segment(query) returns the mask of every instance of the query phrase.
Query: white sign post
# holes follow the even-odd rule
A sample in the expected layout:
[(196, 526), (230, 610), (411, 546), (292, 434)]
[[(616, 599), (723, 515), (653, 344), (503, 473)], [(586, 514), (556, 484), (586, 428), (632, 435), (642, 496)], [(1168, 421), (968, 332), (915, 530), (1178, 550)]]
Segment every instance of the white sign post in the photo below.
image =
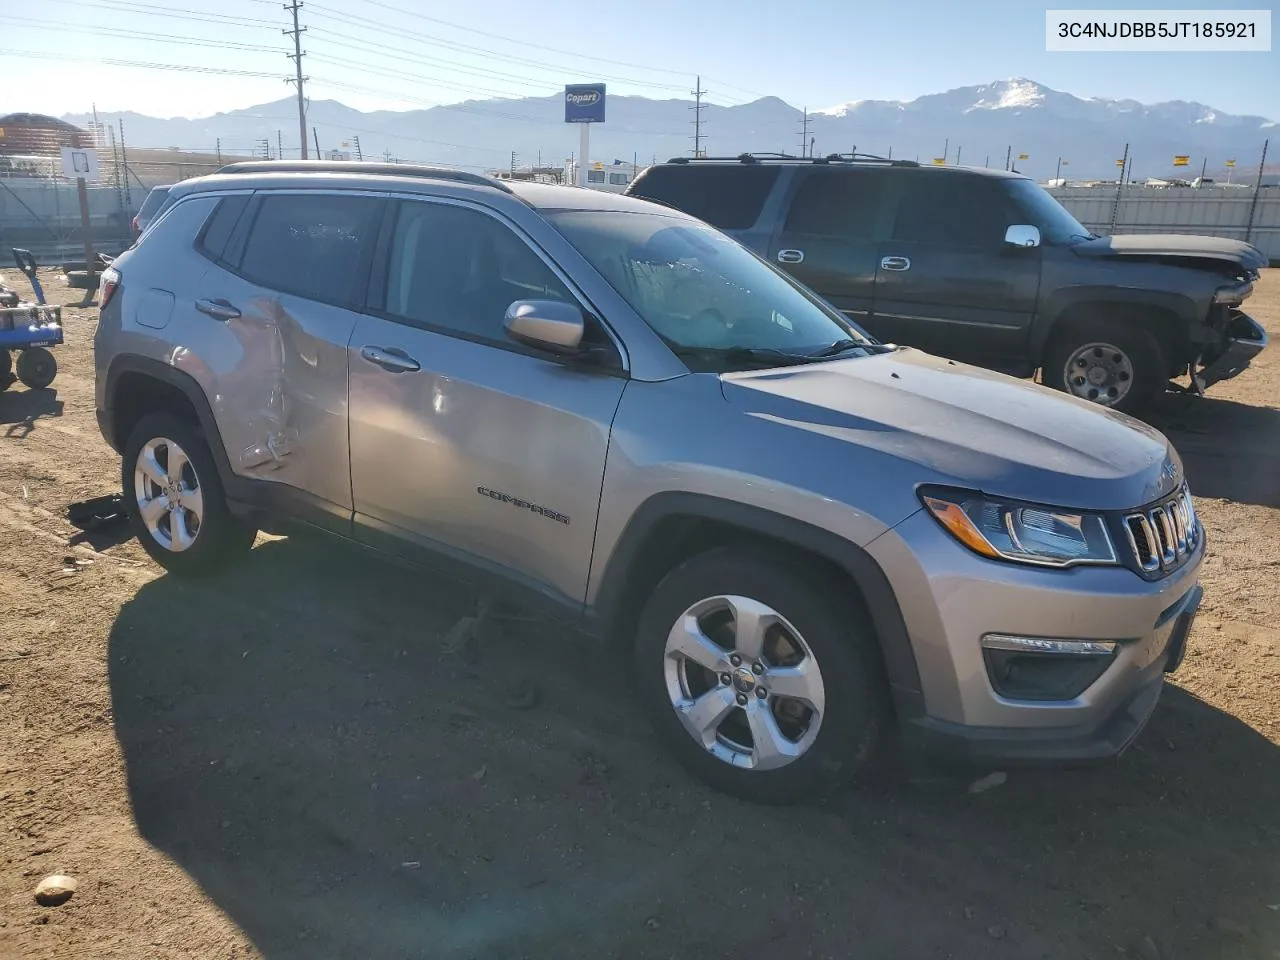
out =
[(90, 149), (63, 147), (61, 153), (63, 176), (76, 180), (81, 219), (82, 234), (88, 283), (86, 290), (86, 303), (91, 296), (95, 285), (95, 256), (92, 243), (90, 218), (86, 180), (97, 180), (99, 176), (99, 167), (97, 153)]

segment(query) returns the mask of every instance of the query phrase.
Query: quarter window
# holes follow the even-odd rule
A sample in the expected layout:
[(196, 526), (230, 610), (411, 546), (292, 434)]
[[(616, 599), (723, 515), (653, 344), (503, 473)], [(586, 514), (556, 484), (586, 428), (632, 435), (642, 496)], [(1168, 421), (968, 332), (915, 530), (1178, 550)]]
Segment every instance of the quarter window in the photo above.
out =
[(275, 290), (340, 305), (349, 305), (362, 299), (355, 290), (363, 256), (376, 237), (381, 202), (370, 196), (298, 195), (271, 195), (264, 197), (246, 244), (240, 272), (249, 280)]

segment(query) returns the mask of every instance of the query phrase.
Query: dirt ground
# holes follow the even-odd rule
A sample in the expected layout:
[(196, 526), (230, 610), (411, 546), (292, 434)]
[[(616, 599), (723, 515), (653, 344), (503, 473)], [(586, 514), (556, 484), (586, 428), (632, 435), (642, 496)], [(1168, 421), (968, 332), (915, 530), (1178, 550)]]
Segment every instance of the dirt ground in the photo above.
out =
[[(983, 772), (906, 766), (882, 780), (808, 807), (781, 810), (741, 804), (693, 783), (658, 747), (635, 709), (615, 653), (533, 622), (515, 622), (459, 649), (445, 635), (473, 601), (456, 588), (314, 539), (262, 539), (245, 566), (219, 580), (186, 584), (163, 574), (134, 542), (69, 545), (68, 503), (119, 489), (118, 460), (99, 437), (93, 415), (92, 308), (69, 308), (54, 388), (33, 393), (17, 384), (0, 398), (0, 958), (270, 958), (788, 958), (1280, 958), (1280, 346), (1203, 401), (1172, 398), (1157, 420), (1183, 453), (1210, 541), (1205, 602), (1185, 661), (1136, 747), (1115, 763), (1081, 770), (1015, 773), (985, 793), (967, 789)], [(1249, 308), (1280, 336), (1280, 271), (1268, 272)], [(36, 905), (34, 886), (55, 871), (78, 878), (79, 892), (60, 908)], [(80, 300), (48, 271), (45, 287), (54, 303)], [(8, 285), (26, 291), (25, 279), (6, 270)]]

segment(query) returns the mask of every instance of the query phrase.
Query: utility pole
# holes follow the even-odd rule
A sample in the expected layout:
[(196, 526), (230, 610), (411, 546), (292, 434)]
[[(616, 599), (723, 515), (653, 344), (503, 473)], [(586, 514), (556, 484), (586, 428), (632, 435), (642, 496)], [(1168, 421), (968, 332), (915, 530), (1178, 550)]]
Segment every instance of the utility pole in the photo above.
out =
[(957, 150), (956, 161), (956, 165), (959, 166), (960, 164), (960, 160), (962, 148), (962, 145), (958, 145)]
[(257, 141), (257, 147), (261, 150), (263, 159), (271, 160), (269, 139), (264, 138)]
[(702, 143), (703, 139), (702, 130), (702, 116), (704, 107), (703, 98), (707, 92), (701, 86), (700, 74), (697, 78), (695, 91), (691, 91), (695, 97), (695, 104), (691, 108), (695, 114), (693, 122), (695, 129), (693, 154), (695, 158), (702, 156)]
[(892, 159), (893, 148), (891, 144), (888, 151), (888, 155), (887, 159), (891, 161)]
[(358, 136), (353, 136), (352, 140), (354, 144), (358, 161), (363, 161), (363, 156), (360, 143)]
[(1207, 168), (1207, 155), (1202, 162), (1202, 171), (1200, 177), (1201, 181), (1203, 181), (1205, 177)]
[(277, 133), (277, 149), (276, 158), (283, 161), (282, 132), (278, 128)]
[(944, 145), (943, 158), (944, 166), (947, 161), (949, 154), (949, 138), (944, 138)]
[(1265, 163), (1269, 145), (1269, 139), (1264, 141), (1256, 182), (1247, 222), (1245, 242), (1251, 243), (1255, 216), (1259, 200), (1260, 191), (1262, 187)]
[(988, 168), (989, 166), (989, 155), (988, 153), (985, 157), (984, 162), (984, 168)]
[(299, 0), (291, 0), (291, 3), (284, 5), (284, 9), (291, 12), (293, 23), (293, 29), (281, 31), (287, 36), (292, 35), (294, 42), (294, 53), (285, 55), (295, 62), (295, 77), (285, 81), (289, 83), (296, 83), (300, 145), (300, 156), (303, 160), (308, 159), (308, 147), (305, 134), (306, 130), (306, 114), (304, 96), (304, 77), (302, 71), (302, 58), (304, 54), (301, 48), (301, 35), (307, 29), (299, 25), (299, 11), (303, 5)]
[(124, 174), (124, 197), (126, 206), (131, 208), (132, 203), (131, 198), (131, 193), (128, 181), (129, 173), (122, 118), (118, 118), (121, 161)]
[(1125, 172), (1130, 162), (1129, 151), (1129, 144), (1126, 143), (1122, 160), (1120, 166), (1120, 176), (1118, 177), (1117, 188), (1113, 204), (1110, 226), (1110, 230), (1114, 232), (1115, 227), (1118, 216), (1121, 194), (1125, 180)]
[(1005, 170), (1007, 171), (1010, 170), (1012, 161), (1011, 145), (1009, 145), (1007, 149)]
[(219, 166), (222, 166), (222, 161), (221, 142), (220, 137), (216, 139), (216, 149), (217, 159)]
[(322, 159), (322, 155), (318, 139), (318, 133), (317, 128), (313, 125), (313, 134), (315, 150), (315, 159)]
[(518, 156), (517, 152), (513, 150), (510, 154), (510, 174), (514, 177), (517, 165)]
[(802, 121), (801, 140), (800, 144), (801, 148), (801, 158), (807, 156), (807, 152), (809, 141), (807, 107), (804, 107), (802, 114)]

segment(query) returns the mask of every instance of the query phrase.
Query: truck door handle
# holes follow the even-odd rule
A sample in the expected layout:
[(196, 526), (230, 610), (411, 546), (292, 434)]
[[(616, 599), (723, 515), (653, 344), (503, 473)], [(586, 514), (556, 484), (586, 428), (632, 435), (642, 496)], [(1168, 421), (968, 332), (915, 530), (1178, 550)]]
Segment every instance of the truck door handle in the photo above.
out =
[(789, 263), (794, 264), (803, 262), (804, 258), (803, 251), (796, 249), (783, 249), (778, 252), (777, 256), (777, 260), (782, 263)]
[(198, 299), (195, 304), (197, 310), (217, 320), (225, 322), (242, 317), (241, 312), (225, 299)]
[(880, 267), (885, 270), (896, 271), (905, 271), (909, 269), (911, 264), (909, 258), (898, 256), (886, 256), (881, 259), (880, 263)]
[(420, 363), (398, 348), (390, 347), (386, 348), (370, 345), (364, 345), (360, 352), (363, 358), (393, 373), (412, 372), (420, 370)]

